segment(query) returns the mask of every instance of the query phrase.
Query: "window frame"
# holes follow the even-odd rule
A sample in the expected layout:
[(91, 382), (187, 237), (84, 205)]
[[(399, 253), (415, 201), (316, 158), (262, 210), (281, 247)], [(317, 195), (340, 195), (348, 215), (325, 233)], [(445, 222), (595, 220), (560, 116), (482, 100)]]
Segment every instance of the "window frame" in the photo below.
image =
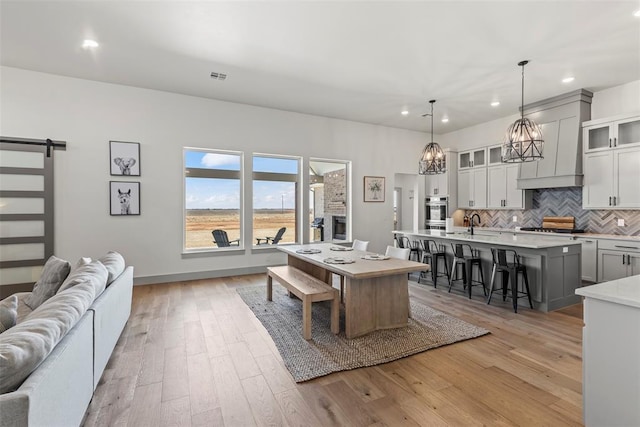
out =
[[(295, 182), (295, 237), (294, 242), (282, 243), (286, 245), (300, 244), (301, 240), (302, 218), (300, 213), (303, 209), (302, 189), (304, 185), (302, 173), (304, 168), (303, 157), (299, 156), (256, 152), (251, 153), (251, 191), (252, 195), (251, 200), (251, 233), (252, 249), (262, 250), (274, 247), (271, 245), (256, 245), (254, 233), (254, 217), (255, 207), (253, 202), (255, 197), (253, 190), (255, 181), (270, 181), (291, 182)], [(276, 159), (295, 160), (297, 163), (297, 174), (270, 172), (256, 172), (253, 167), (255, 157), (272, 158)]]
[[(182, 250), (183, 254), (214, 252), (244, 251), (245, 230), (244, 199), (245, 190), (244, 169), (244, 152), (240, 151), (185, 146), (182, 150), (182, 172), (183, 176), (182, 195), (182, 230), (183, 234), (182, 243)], [(186, 248), (187, 232), (186, 228), (187, 222), (187, 209), (186, 205), (187, 189), (187, 178), (239, 179), (239, 231), (240, 229), (239, 245), (230, 247), (220, 248), (214, 245), (212, 236), (212, 243), (210, 247), (196, 248)], [(218, 169), (196, 168), (187, 168), (186, 163), (186, 157), (188, 151), (239, 156), (239, 171)]]

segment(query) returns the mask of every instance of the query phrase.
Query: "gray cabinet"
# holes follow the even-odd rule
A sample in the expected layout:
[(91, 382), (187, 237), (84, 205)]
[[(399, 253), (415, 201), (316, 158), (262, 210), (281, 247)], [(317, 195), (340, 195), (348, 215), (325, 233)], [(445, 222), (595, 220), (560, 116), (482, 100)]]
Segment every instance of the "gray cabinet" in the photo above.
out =
[(640, 145), (640, 116), (616, 116), (618, 117), (589, 121), (583, 123), (583, 129), (584, 146), (585, 152), (590, 152), (609, 149), (619, 147), (626, 147), (634, 145)]
[(597, 282), (597, 254), (598, 240), (591, 238), (576, 238), (582, 245), (582, 281)]
[(634, 275), (640, 274), (640, 244), (632, 241), (618, 240), (603, 240), (599, 242), (597, 253), (598, 253), (598, 282), (614, 280)]

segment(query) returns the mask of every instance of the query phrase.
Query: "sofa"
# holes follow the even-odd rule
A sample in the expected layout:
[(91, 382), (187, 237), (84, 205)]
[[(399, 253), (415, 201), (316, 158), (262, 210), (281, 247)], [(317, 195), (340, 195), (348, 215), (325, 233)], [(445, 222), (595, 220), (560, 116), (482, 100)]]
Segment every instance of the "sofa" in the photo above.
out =
[(17, 315), (16, 324), (0, 334), (0, 427), (17, 426), (80, 426), (82, 420), (110, 357), (131, 313), (133, 277), (133, 266), (126, 267), (123, 258), (114, 251), (99, 260), (81, 259), (54, 295), (50, 296), (33, 310), (26, 305), (36, 292), (38, 281), (33, 292), (16, 294), (12, 301), (17, 303)]

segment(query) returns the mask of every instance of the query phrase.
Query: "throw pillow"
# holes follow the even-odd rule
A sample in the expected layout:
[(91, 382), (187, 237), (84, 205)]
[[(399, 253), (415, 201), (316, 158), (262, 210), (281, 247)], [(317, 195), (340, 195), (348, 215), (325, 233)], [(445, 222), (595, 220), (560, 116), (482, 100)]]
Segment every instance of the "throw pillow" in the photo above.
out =
[(16, 325), (17, 313), (18, 299), (16, 295), (12, 295), (1, 301), (0, 302), (0, 333), (1, 333), (12, 327)]
[(58, 258), (52, 255), (47, 261), (44, 267), (40, 279), (35, 283), (33, 291), (30, 296), (25, 299), (25, 304), (34, 310), (49, 298), (55, 294), (69, 274), (71, 267), (69, 262)]
[(88, 282), (92, 283), (95, 291), (94, 294), (96, 297), (101, 294), (105, 288), (108, 275), (107, 269), (105, 267), (102, 263), (96, 260), (88, 264), (83, 265), (72, 271), (58, 290), (58, 295), (64, 291), (82, 283)]
[(109, 274), (107, 281), (107, 286), (113, 282), (124, 271), (125, 267), (125, 262), (123, 256), (117, 252), (110, 251), (105, 255), (98, 259), (106, 268)]

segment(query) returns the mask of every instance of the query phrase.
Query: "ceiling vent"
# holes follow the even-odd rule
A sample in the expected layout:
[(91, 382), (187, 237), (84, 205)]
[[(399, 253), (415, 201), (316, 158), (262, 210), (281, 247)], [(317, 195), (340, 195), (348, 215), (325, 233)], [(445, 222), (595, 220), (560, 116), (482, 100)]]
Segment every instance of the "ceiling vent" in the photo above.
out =
[(211, 75), (210, 75), (212, 79), (223, 81), (226, 80), (227, 76), (227, 74), (215, 72), (211, 72)]

